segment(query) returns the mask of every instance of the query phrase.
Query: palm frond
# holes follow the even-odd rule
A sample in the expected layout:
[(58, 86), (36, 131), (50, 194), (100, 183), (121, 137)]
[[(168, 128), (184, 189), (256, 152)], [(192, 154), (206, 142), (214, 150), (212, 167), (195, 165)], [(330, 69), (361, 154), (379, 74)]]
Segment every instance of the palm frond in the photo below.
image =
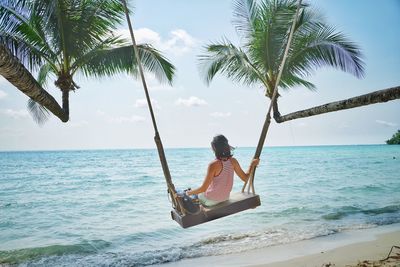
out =
[(112, 1), (96, 0), (95, 4), (87, 2), (82, 2), (79, 8), (77, 8), (78, 12), (78, 19), (75, 23), (76, 28), (74, 33), (85, 38), (74, 38), (78, 40), (76, 41), (81, 41), (90, 47), (93, 41), (100, 39), (105, 36), (109, 34), (110, 30), (116, 29), (116, 25), (120, 24), (124, 17), (124, 9), (121, 1), (113, 0)]
[(90, 51), (88, 51), (83, 55), (81, 57), (77, 58), (72, 62), (71, 67), (71, 72), (72, 74), (76, 72), (78, 70), (84, 65), (92, 60), (93, 58), (98, 56), (98, 53), (100, 53), (105, 50), (118, 47), (126, 46), (126, 42), (118, 37), (110, 36), (100, 41), (92, 47)]
[[(215, 75), (219, 73), (234, 81), (249, 84), (259, 81), (266, 87), (267, 92), (271, 92), (281, 64), (293, 19), (297, 7), (296, 0), (236, 0), (234, 8), (234, 19), (233, 23), (240, 36), (245, 38), (245, 43), (242, 48), (238, 48), (229, 43), (219, 43), (206, 46), (207, 52), (199, 57), (202, 74), (207, 84), (211, 82)], [(305, 4), (301, 5), (299, 15), (295, 24), (293, 40), (279, 86), (286, 89), (298, 85), (303, 86), (311, 90), (316, 90), (315, 85), (304, 79), (318, 68), (326, 66), (333, 67), (360, 77), (364, 76), (364, 64), (360, 48), (341, 33), (326, 24), (321, 13)]]
[(348, 39), (344, 34), (336, 31), (334, 27), (330, 27), (321, 23), (313, 25), (313, 29), (308, 32), (302, 32), (294, 37), (292, 49), (287, 61), (287, 70), (298, 74), (304, 76), (311, 74), (316, 68), (327, 66), (336, 68), (354, 75), (359, 78), (363, 77), (364, 73), (364, 63), (362, 59), (362, 54), (359, 47)]
[(21, 0), (11, 3), (0, 5), (0, 41), (8, 47), (14, 55), (20, 59), (30, 70), (33, 70), (37, 67), (42, 64), (42, 59), (45, 59), (50, 62), (57, 58), (50, 48), (46, 41), (45, 35), (42, 28), (41, 17), (31, 14), (31, 2)]
[[(64, 3), (61, 1), (45, 0), (52, 2), (60, 2), (58, 5), (54, 6), (53, 10), (47, 11), (50, 17), (46, 26), (51, 33), (52, 43), (57, 44), (58, 53), (64, 53), (66, 64), (74, 58), (79, 58), (89, 51), (101, 40), (106, 39), (112, 30), (116, 29), (117, 25), (121, 24), (124, 17), (124, 10), (121, 1), (117, 0), (104, 0), (82, 1), (68, 1)], [(45, 9), (41, 6), (37, 8)]]
[[(102, 49), (100, 48), (91, 52), (91, 56), (87, 58), (86, 63), (81, 65), (80, 70), (85, 76), (110, 76), (122, 72), (127, 72), (137, 76), (138, 74), (138, 69), (132, 46), (124, 46), (122, 47)], [(155, 49), (149, 45), (138, 45), (138, 51), (144, 69), (152, 73), (161, 82), (172, 82), (173, 76), (175, 71), (175, 67)]]
[(258, 16), (258, 8), (256, 0), (237, 0), (234, 4), (234, 8), (233, 15), (234, 13), (234, 18), (232, 22), (234, 25), (239, 35), (244, 38), (247, 39), (251, 38), (255, 30)]
[(43, 87), (45, 87), (48, 79), (51, 73), (54, 73), (54, 69), (53, 69), (51, 64), (47, 63), (44, 64), (44, 65), (39, 68), (38, 76), (37, 80), (39, 84)]
[(24, 0), (2, 0), (0, 6), (0, 26), (3, 31), (7, 31), (8, 29), (12, 29), (19, 25), (22, 21), (27, 22), (27, 17), (29, 13), (30, 1)]
[(246, 46), (249, 52), (249, 56), (253, 61), (263, 65), (264, 70), (273, 70), (274, 75), (278, 68), (282, 59), (288, 34), (289, 34), (291, 23), (296, 10), (296, 6), (295, 1), (291, 0), (282, 1), (274, 1), (262, 1), (259, 5), (259, 10), (260, 14), (256, 28), (249, 44)]
[(28, 69), (33, 70), (39, 65), (43, 63), (43, 59), (40, 52), (34, 47), (31, 44), (27, 43), (18, 36), (18, 34), (11, 34), (0, 31), (0, 42), (4, 45), (10, 50), (12, 54), (16, 56)]
[(32, 117), (35, 121), (37, 124), (42, 125), (47, 121), (50, 115), (50, 112), (43, 106), (31, 99), (29, 99), (28, 102), (27, 106), (30, 113)]
[(295, 26), (295, 32), (302, 32), (300, 31), (308, 32), (312, 31), (314, 29), (315, 25), (321, 24), (325, 24), (325, 18), (323, 14), (317, 9), (306, 4), (302, 4)]
[(257, 81), (263, 83), (263, 77), (257, 70), (257, 69), (251, 62), (244, 52), (229, 42), (222, 42), (209, 45), (205, 48), (206, 50), (205, 54), (199, 56), (200, 71), (201, 71), (206, 83), (209, 84), (217, 73), (220, 73), (233, 80), (239, 82), (249, 85), (253, 84)]
[(290, 87), (299, 86), (303, 86), (312, 91), (316, 91), (316, 86), (312, 83), (301, 78), (291, 73), (284, 73), (286, 74), (282, 75), (282, 78), (280, 82), (279, 87), (286, 90), (292, 88)]
[(161, 55), (161, 53), (150, 45), (144, 44), (138, 46), (138, 50), (139, 56), (143, 65), (144, 69), (154, 74), (157, 79), (161, 82), (167, 82), (171, 84), (173, 79), (173, 76), (175, 72), (175, 68), (165, 57)]
[(41, 51), (45, 52), (48, 56), (47, 62), (48, 60), (50, 64), (51, 63), (56, 63), (60, 64), (60, 60), (59, 62), (57, 53), (53, 50), (53, 46), (50, 40), (49, 36), (47, 32), (46, 25), (47, 18), (43, 16), (39, 16), (34, 14), (31, 14), (30, 18), (29, 23), (31, 27), (31, 31), (34, 31), (33, 37), (41, 47)]

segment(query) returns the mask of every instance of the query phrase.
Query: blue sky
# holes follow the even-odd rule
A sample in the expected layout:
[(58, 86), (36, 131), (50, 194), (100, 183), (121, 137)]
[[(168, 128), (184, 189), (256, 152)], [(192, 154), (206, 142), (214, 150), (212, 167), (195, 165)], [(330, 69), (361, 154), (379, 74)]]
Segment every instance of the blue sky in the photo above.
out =
[[(197, 58), (205, 44), (227, 38), (236, 44), (240, 44), (231, 21), (233, 0), (206, 0), (198, 1), (176, 0), (137, 0), (132, 3), (135, 7), (135, 13), (132, 18), (138, 42), (149, 42), (164, 53), (177, 68), (177, 76), (172, 86), (160, 85), (151, 75), (147, 76), (151, 96), (154, 102), (157, 120), (164, 145), (168, 147), (208, 147), (212, 136), (219, 133), (225, 134), (233, 146), (256, 146), (269, 102), (264, 96), (261, 88), (248, 88), (219, 76), (207, 87), (198, 73)], [(0, 78), (0, 150), (100, 149), (107, 148), (154, 148), (153, 131), (148, 111), (144, 103), (144, 94), (140, 83), (125, 75), (99, 80), (79, 77), (75, 79), (81, 88), (71, 95), (70, 122), (64, 124), (52, 117), (43, 127), (35, 124), (26, 109), (27, 97), (2, 78)], [(301, 87), (281, 92), (280, 105), (282, 114), (394, 86), (400, 85), (400, 0), (375, 1), (371, 0), (321, 0), (310, 2), (313, 7), (317, 8), (325, 15), (327, 22), (346, 34), (362, 48), (366, 64), (366, 75), (364, 79), (357, 79), (348, 74), (326, 68), (318, 70), (310, 79), (317, 87), (317, 92), (311, 92)], [(265, 145), (274, 146), (350, 144), (381, 144), (400, 128), (400, 100), (302, 119), (280, 124), (272, 123)], [(48, 90), (60, 101), (61, 93), (50, 83)], [(126, 35), (126, 28), (123, 24), (118, 32)]]

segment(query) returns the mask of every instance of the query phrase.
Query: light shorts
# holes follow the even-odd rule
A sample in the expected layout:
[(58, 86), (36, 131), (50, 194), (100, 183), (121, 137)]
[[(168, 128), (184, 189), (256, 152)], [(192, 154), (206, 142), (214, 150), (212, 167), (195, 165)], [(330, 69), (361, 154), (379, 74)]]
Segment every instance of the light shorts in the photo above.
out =
[(199, 199), (201, 204), (208, 207), (216, 205), (224, 201), (216, 201), (208, 199), (204, 196), (204, 193), (200, 193), (199, 195), (198, 193), (198, 199)]

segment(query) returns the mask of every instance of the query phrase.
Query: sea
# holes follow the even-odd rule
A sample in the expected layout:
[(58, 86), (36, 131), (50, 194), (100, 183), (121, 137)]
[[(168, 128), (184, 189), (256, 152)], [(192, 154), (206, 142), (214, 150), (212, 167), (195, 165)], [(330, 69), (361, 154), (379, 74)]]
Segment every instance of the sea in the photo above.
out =
[[(156, 149), (111, 150), (38, 151), (0, 152), (0, 266), (145, 266), (168, 263), (205, 256), (228, 254), (331, 235), (356, 229), (373, 228), (400, 222), (400, 146), (378, 145), (351, 145), (339, 146), (265, 147), (255, 176), (255, 188), (261, 199), (262, 206), (183, 230), (170, 216), (171, 205), (167, 193), (167, 188)], [(203, 180), (208, 164), (214, 157), (211, 148), (165, 149), (174, 185), (181, 189), (198, 187)], [(245, 170), (249, 167), (255, 148), (235, 148), (234, 155)], [(239, 191), (243, 182), (235, 176), (234, 191)]]

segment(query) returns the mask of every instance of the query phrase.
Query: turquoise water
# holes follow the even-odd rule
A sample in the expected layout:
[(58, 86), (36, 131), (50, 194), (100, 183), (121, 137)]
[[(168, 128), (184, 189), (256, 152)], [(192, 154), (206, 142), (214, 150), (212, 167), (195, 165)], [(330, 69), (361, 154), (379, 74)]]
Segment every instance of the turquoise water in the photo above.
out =
[[(366, 146), (265, 147), (256, 178), (256, 190), (260, 195), (263, 206), (208, 223), (184, 230), (170, 219), (170, 204), (167, 196), (165, 183), (155, 150), (118, 150), (27, 152), (0, 152), (0, 264), (15, 264), (23, 266), (142, 266), (177, 261), (182, 259), (230, 253), (328, 235), (347, 230), (373, 227), (400, 222), (400, 146), (373, 145)], [(176, 188), (194, 187), (202, 182), (208, 162), (213, 158), (211, 149), (167, 149), (166, 153)], [(235, 155), (246, 169), (255, 148), (237, 148)], [(239, 190), (241, 182), (239, 178), (235, 178), (235, 190)]]

